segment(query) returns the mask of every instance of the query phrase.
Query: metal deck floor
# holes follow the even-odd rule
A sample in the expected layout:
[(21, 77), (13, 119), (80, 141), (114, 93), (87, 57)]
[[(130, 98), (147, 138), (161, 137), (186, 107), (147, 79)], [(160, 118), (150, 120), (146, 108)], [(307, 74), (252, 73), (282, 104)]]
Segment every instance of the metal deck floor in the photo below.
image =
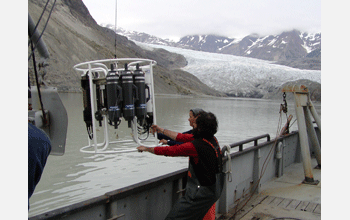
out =
[[(316, 185), (302, 184), (304, 177), (303, 163), (297, 163), (290, 166), (284, 170), (284, 175), (269, 182), (261, 186), (260, 193), (254, 195), (240, 211), (236, 211), (247, 201), (242, 201), (238, 208), (230, 210), (228, 214), (222, 216), (218, 216), (218, 219), (227, 220), (227, 219), (258, 220), (287, 219), (317, 220), (321, 218), (321, 170), (314, 168), (313, 173), (314, 180), (320, 182)], [(316, 167), (317, 163), (313, 158), (312, 163), (313, 167)], [(234, 219), (234, 212), (237, 212), (237, 213)]]

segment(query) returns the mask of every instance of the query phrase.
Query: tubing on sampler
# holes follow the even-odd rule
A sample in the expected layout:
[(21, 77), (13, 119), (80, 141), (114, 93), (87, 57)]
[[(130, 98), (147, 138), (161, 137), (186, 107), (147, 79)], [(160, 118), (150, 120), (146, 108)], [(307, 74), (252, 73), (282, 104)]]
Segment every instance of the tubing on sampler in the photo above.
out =
[[(80, 151), (86, 153), (96, 153), (100, 154), (107, 153), (124, 153), (138, 151), (135, 149), (128, 149), (122, 146), (121, 147), (125, 149), (118, 149), (106, 150), (112, 144), (122, 144), (127, 141), (110, 141), (108, 133), (108, 124), (117, 129), (123, 117), (128, 123), (128, 127), (132, 130), (133, 139), (126, 142), (134, 142), (140, 145), (145, 145), (140, 137), (141, 135), (145, 134), (149, 135), (148, 130), (152, 124), (156, 124), (153, 76), (153, 66), (157, 64), (154, 60), (131, 58), (120, 58), (118, 59), (111, 59), (91, 61), (78, 64), (74, 66), (74, 69), (82, 72), (81, 79), (81, 84), (83, 92), (83, 118), (86, 124), (89, 140), (89, 145), (81, 148)], [(102, 143), (97, 143), (97, 137), (96, 126), (98, 120), (100, 127), (104, 127), (104, 139)], [(123, 68), (118, 68), (118, 64), (124, 64)], [(154, 144), (158, 144), (156, 136)], [(95, 150), (88, 150), (91, 148)]]

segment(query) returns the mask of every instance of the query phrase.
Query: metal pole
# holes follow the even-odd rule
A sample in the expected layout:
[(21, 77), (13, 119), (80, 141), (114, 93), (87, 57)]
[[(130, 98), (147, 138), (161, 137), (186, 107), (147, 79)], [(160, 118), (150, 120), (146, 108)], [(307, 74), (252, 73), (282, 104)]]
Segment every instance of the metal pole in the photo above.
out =
[[(151, 83), (151, 92), (152, 100), (151, 98), (152, 103), (153, 113), (153, 123), (156, 125), (157, 124), (156, 119), (156, 114), (155, 99), (154, 82), (153, 75), (153, 71), (152, 62), (154, 61), (150, 61), (150, 67)], [(157, 146), (158, 142), (157, 131), (156, 133), (155, 131), (155, 143)]]
[(256, 189), (255, 192), (256, 193), (258, 194), (260, 191), (259, 183), (260, 171), (261, 173), (260, 166), (260, 162), (259, 162), (261, 157), (260, 153), (260, 149), (258, 149), (254, 151), (253, 171), (253, 187), (251, 189), (251, 193), (254, 193), (254, 189)]
[(108, 126), (107, 115), (104, 115), (103, 119), (104, 117), (104, 144), (102, 146), (104, 147), (99, 151), (105, 151), (109, 145), (109, 141)]
[(276, 155), (275, 157), (277, 161), (277, 177), (281, 177), (282, 175), (282, 167), (283, 155), (282, 157), (283, 153), (282, 151), (283, 147), (283, 143), (281, 142), (279, 142), (276, 148)]
[(310, 99), (310, 97), (308, 101), (309, 103), (309, 108), (313, 117), (314, 118), (319, 129), (321, 132), (321, 120), (314, 107)]
[(307, 131), (311, 141), (312, 146), (315, 151), (315, 154), (318, 165), (321, 167), (321, 151), (319, 142), (317, 137), (316, 132), (312, 123), (312, 119), (308, 107), (304, 107), (305, 118), (306, 120)]
[(300, 143), (301, 149), (301, 154), (303, 162), (304, 171), (305, 177), (304, 183), (307, 183), (314, 182), (312, 170), (311, 165), (311, 160), (309, 147), (308, 140), (307, 132), (304, 114), (302, 105), (305, 101), (306, 104), (306, 100), (307, 96), (303, 94), (294, 93), (295, 100), (295, 104), (297, 119), (299, 134)]
[(95, 111), (94, 101), (95, 99), (93, 81), (93, 77), (91, 63), (89, 63), (88, 66), (88, 74), (89, 78), (90, 94), (91, 102), (92, 120), (93, 134), (94, 148), (96, 154), (97, 152), (97, 137), (95, 121), (93, 115)]

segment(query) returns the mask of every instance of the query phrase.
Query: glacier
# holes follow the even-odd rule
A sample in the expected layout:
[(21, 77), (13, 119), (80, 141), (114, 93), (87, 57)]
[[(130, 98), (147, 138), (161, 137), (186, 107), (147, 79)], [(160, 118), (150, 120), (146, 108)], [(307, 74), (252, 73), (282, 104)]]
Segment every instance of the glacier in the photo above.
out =
[(320, 83), (321, 83), (321, 70), (303, 70), (275, 64), (271, 61), (268, 61), (252, 58), (243, 57), (231, 55), (197, 51), (168, 46), (147, 44), (138, 42), (134, 42), (145, 49), (161, 48), (171, 52), (183, 55), (189, 64), (181, 69), (196, 76), (202, 82), (210, 87), (222, 92), (238, 96), (236, 95), (244, 96), (248, 94), (257, 93), (263, 95), (273, 88), (277, 88), (284, 84), (284, 83), (301, 79), (305, 79)]

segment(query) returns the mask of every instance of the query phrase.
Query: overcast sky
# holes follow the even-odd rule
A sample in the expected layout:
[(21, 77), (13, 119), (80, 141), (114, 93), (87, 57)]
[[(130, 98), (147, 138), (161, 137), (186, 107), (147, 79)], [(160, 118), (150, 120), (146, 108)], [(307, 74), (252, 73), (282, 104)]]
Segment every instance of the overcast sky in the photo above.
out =
[[(239, 37), (243, 37), (249, 34), (256, 33), (261, 35), (278, 34), (286, 30), (296, 29), (310, 33), (321, 32), (321, 0), (211, 0), (178, 0), (174, 1), (164, 0), (119, 0), (117, 4), (117, 26), (129, 30), (143, 32), (163, 38), (178, 39), (186, 35), (197, 34), (215, 34), (234, 38)], [(115, 24), (115, 10), (116, 0), (82, 0), (98, 24), (104, 23)]]

